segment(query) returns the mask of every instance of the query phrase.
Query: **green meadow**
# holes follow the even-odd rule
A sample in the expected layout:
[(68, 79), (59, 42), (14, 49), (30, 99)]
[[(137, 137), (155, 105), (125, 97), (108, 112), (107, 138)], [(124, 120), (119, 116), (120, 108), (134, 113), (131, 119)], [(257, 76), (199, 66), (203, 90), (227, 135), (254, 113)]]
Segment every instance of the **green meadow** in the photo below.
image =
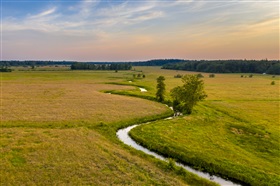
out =
[[(162, 120), (138, 127), (132, 130), (130, 134), (135, 140), (144, 146), (166, 156), (192, 166), (198, 169), (220, 175), (224, 177), (239, 181), (244, 184), (253, 185), (277, 185), (280, 183), (279, 138), (279, 77), (273, 77), (270, 75), (264, 75), (254, 74), (252, 78), (249, 78), (249, 74), (244, 74), (242, 79), (240, 74), (216, 74), (215, 78), (209, 78), (207, 73), (201, 73), (204, 75), (205, 89), (208, 96), (205, 101), (198, 104), (195, 108), (194, 113), (188, 116), (183, 116), (170, 120)], [(176, 85), (180, 84), (180, 79), (172, 78), (171, 74), (185, 74), (189, 72), (162, 71), (161, 74), (166, 76), (166, 82), (168, 89), (172, 88)], [(272, 80), (276, 82), (276, 85), (271, 85)]]
[[(133, 71), (119, 71), (118, 73), (110, 71), (70, 71), (64, 68), (60, 69), (46, 68), (33, 70), (21, 68), (9, 73), (1, 73), (1, 116), (0, 149), (0, 175), (1, 185), (217, 185), (211, 182), (176, 168), (170, 168), (169, 164), (158, 160), (123, 144), (116, 138), (116, 131), (120, 128), (134, 124), (160, 119), (172, 115), (171, 111), (164, 105), (156, 102), (135, 97), (111, 94), (103, 92), (115, 90), (131, 92), (135, 94), (152, 96), (154, 89), (153, 85), (154, 77), (153, 72), (162, 72), (158, 69), (147, 68), (147, 78), (133, 80)], [(143, 93), (135, 86), (149, 87), (149, 92)]]
[[(216, 185), (211, 182), (176, 168), (170, 168), (170, 164), (162, 162), (129, 147), (121, 143), (116, 136), (116, 130), (137, 123), (158, 120), (149, 124), (138, 127), (132, 130), (130, 135), (139, 143), (159, 153), (192, 166), (198, 169), (221, 175), (251, 185), (279, 185), (279, 179), (279, 76), (254, 74), (251, 79), (248, 74), (242, 74), (246, 77), (241, 78), (241, 74), (216, 74), (215, 78), (209, 78), (207, 73), (202, 73), (208, 98), (196, 106), (193, 115), (183, 116), (170, 120), (161, 119), (172, 115), (172, 111), (165, 105), (154, 101), (156, 89), (156, 78), (160, 75), (164, 76), (167, 90), (165, 98), (170, 99), (169, 92), (174, 86), (181, 85), (181, 80), (173, 77), (178, 74), (197, 74), (192, 72), (169, 70), (163, 70), (158, 67), (133, 67), (133, 71), (70, 71), (65, 68), (46, 68), (31, 70), (17, 69), (11, 73), (1, 73), (1, 93), (0, 176), (1, 184), (6, 185), (183, 185)], [(141, 92), (139, 87), (145, 88), (148, 92)], [(145, 78), (137, 78), (138, 74), (145, 75)], [(275, 81), (275, 85), (271, 85), (271, 81)]]

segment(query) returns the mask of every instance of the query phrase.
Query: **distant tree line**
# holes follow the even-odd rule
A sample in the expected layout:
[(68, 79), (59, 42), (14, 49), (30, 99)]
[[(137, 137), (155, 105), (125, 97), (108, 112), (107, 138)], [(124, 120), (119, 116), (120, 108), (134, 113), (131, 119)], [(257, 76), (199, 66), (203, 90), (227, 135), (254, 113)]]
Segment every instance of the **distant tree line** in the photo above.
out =
[(130, 70), (132, 65), (135, 66), (162, 66), (163, 69), (167, 69), (182, 70), (203, 72), (216, 73), (263, 73), (280, 75), (280, 60), (198, 60), (166, 59), (156, 59), (154, 60), (134, 62), (87, 62), (65, 61), (46, 61), (30, 60), (20, 61), (16, 60), (6, 61), (0, 61), (0, 67), (7, 69), (11, 66), (42, 66), (65, 65), (71, 65), (71, 69), (76, 70), (126, 70)]
[(0, 63), (0, 72), (12, 72), (12, 68), (11, 70), (8, 65), (5, 63)]
[[(9, 61), (0, 61), (0, 66), (44, 66), (63, 65), (71, 65), (74, 63), (78, 63), (78, 61), (50, 61), (30, 60), (21, 61), (17, 60), (11, 60)], [(182, 62), (185, 60), (179, 59), (157, 59), (153, 60), (144, 61), (130, 62), (120, 62), (122, 61), (116, 62), (82, 62), (80, 63), (93, 64), (99, 66), (99, 65), (103, 65), (107, 66), (113, 64), (118, 64), (122, 63), (122, 64), (126, 63), (131, 64), (134, 66), (162, 66), (169, 63), (175, 63)], [(112, 68), (116, 66), (114, 65), (113, 65)]]
[[(77, 61), (50, 61), (32, 60), (27, 60), (23, 61), (15, 60), (9, 60), (11, 61), (5, 60), (7, 61), (0, 61), (0, 67), (2, 63), (2, 65), (13, 66), (30, 66), (35, 65), (35, 66), (62, 65), (71, 65), (74, 63), (79, 62)], [(83, 62), (83, 63), (99, 65), (99, 64), (103, 64), (108, 65), (114, 63), (118, 64), (121, 63), (130, 63), (134, 65), (132, 66), (161, 66), (168, 63), (176, 63), (184, 61), (185, 60), (177, 59), (157, 59), (153, 60), (144, 61), (130, 62), (120, 62), (122, 61), (114, 62)]]
[(276, 60), (273, 61), (265, 60), (213, 60), (209, 61), (203, 60), (198, 61), (196, 60), (184, 60), (186, 61), (175, 63), (171, 63), (163, 65), (163, 69), (185, 70), (190, 71), (204, 72), (215, 73), (260, 73), (275, 74), (279, 75), (280, 73), (280, 62)]
[(13, 72), (11, 71), (13, 70), (6, 67), (2, 67), (1, 65), (0, 70), (0, 72)]
[(0, 66), (8, 66), (6, 67), (13, 66), (45, 66), (62, 65), (70, 65), (75, 61), (42, 61), (32, 60), (20, 61), (16, 60), (13, 60), (9, 61), (0, 61)]
[(131, 70), (132, 66), (132, 64), (130, 63), (114, 63), (98, 64), (88, 63), (74, 62), (76, 63), (72, 63), (71, 68), (73, 70)]
[(138, 62), (134, 62), (132, 63), (134, 67), (135, 66), (162, 66), (166, 64), (173, 63), (177, 63), (185, 61), (181, 59), (156, 59), (154, 60), (142, 61)]

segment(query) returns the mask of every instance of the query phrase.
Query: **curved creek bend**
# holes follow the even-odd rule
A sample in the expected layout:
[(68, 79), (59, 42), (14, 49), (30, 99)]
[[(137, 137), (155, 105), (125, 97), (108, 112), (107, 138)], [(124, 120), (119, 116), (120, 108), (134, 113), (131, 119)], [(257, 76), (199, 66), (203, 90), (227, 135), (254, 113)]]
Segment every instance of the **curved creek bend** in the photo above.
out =
[[(138, 150), (142, 151), (147, 154), (151, 155), (158, 159), (165, 161), (168, 161), (167, 158), (163, 157), (163, 156), (151, 151), (148, 149), (136, 143), (129, 135), (129, 131), (138, 126), (143, 124), (135, 124), (137, 125), (130, 126), (126, 128), (118, 130), (116, 134), (119, 139), (120, 140), (125, 144), (130, 146)], [(224, 186), (235, 186), (240, 185), (230, 181), (214, 175), (209, 175), (211, 174), (199, 171), (198, 171), (190, 167), (177, 162), (175, 164), (180, 167), (184, 168), (186, 170), (195, 174), (199, 176), (207, 179), (217, 183)], [(144, 123), (144, 124), (148, 124), (149, 123)], [(171, 118), (166, 118), (169, 119)]]

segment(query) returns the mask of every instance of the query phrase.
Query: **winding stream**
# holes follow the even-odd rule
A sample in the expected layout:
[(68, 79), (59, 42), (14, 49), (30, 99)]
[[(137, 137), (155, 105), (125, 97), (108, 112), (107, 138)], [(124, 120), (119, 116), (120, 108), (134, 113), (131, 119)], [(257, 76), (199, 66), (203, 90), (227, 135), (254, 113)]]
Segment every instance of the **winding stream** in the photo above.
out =
[[(125, 144), (130, 146), (138, 150), (140, 150), (146, 153), (147, 154), (151, 155), (158, 159), (165, 161), (168, 161), (167, 158), (163, 157), (163, 156), (151, 151), (148, 149), (136, 143), (128, 134), (130, 130), (142, 124), (135, 124), (137, 125), (130, 126), (126, 128), (118, 130), (116, 134), (119, 139)], [(199, 171), (198, 171), (190, 167), (177, 162), (176, 161), (176, 165), (185, 169), (188, 171), (193, 173), (199, 176), (207, 179), (217, 183), (224, 186), (235, 186), (240, 185), (230, 181), (214, 175), (209, 175), (211, 174)], [(172, 118), (168, 118), (166, 119), (170, 119)]]

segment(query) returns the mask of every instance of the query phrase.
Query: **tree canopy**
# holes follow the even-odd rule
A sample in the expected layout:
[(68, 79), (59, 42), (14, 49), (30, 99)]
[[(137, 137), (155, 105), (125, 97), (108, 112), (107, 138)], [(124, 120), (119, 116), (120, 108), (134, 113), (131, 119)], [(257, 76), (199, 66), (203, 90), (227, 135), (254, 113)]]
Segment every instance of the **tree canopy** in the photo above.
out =
[(132, 67), (131, 63), (106, 63), (100, 64), (86, 63), (82, 63), (76, 62), (72, 64), (71, 67), (72, 70), (130, 70)]
[(190, 71), (204, 72), (217, 73), (259, 73), (276, 74), (280, 74), (280, 62), (276, 60), (270, 60), (272, 61), (266, 60), (213, 60), (209, 61), (205, 60), (199, 60), (201, 61), (193, 60), (184, 60), (186, 61), (175, 63), (171, 63), (163, 65), (163, 69), (185, 70)]
[(159, 76), (157, 79), (157, 87), (156, 98), (159, 102), (163, 102), (165, 98), (164, 99), (165, 95), (165, 85), (164, 80), (165, 80), (164, 76)]
[(207, 96), (204, 90), (204, 83), (202, 79), (201, 79), (196, 75), (186, 75), (182, 77), (183, 86), (178, 86), (172, 89), (171, 91), (171, 95), (173, 99), (173, 107), (175, 112), (181, 112), (185, 114), (191, 114), (194, 106), (200, 101), (206, 98)]

